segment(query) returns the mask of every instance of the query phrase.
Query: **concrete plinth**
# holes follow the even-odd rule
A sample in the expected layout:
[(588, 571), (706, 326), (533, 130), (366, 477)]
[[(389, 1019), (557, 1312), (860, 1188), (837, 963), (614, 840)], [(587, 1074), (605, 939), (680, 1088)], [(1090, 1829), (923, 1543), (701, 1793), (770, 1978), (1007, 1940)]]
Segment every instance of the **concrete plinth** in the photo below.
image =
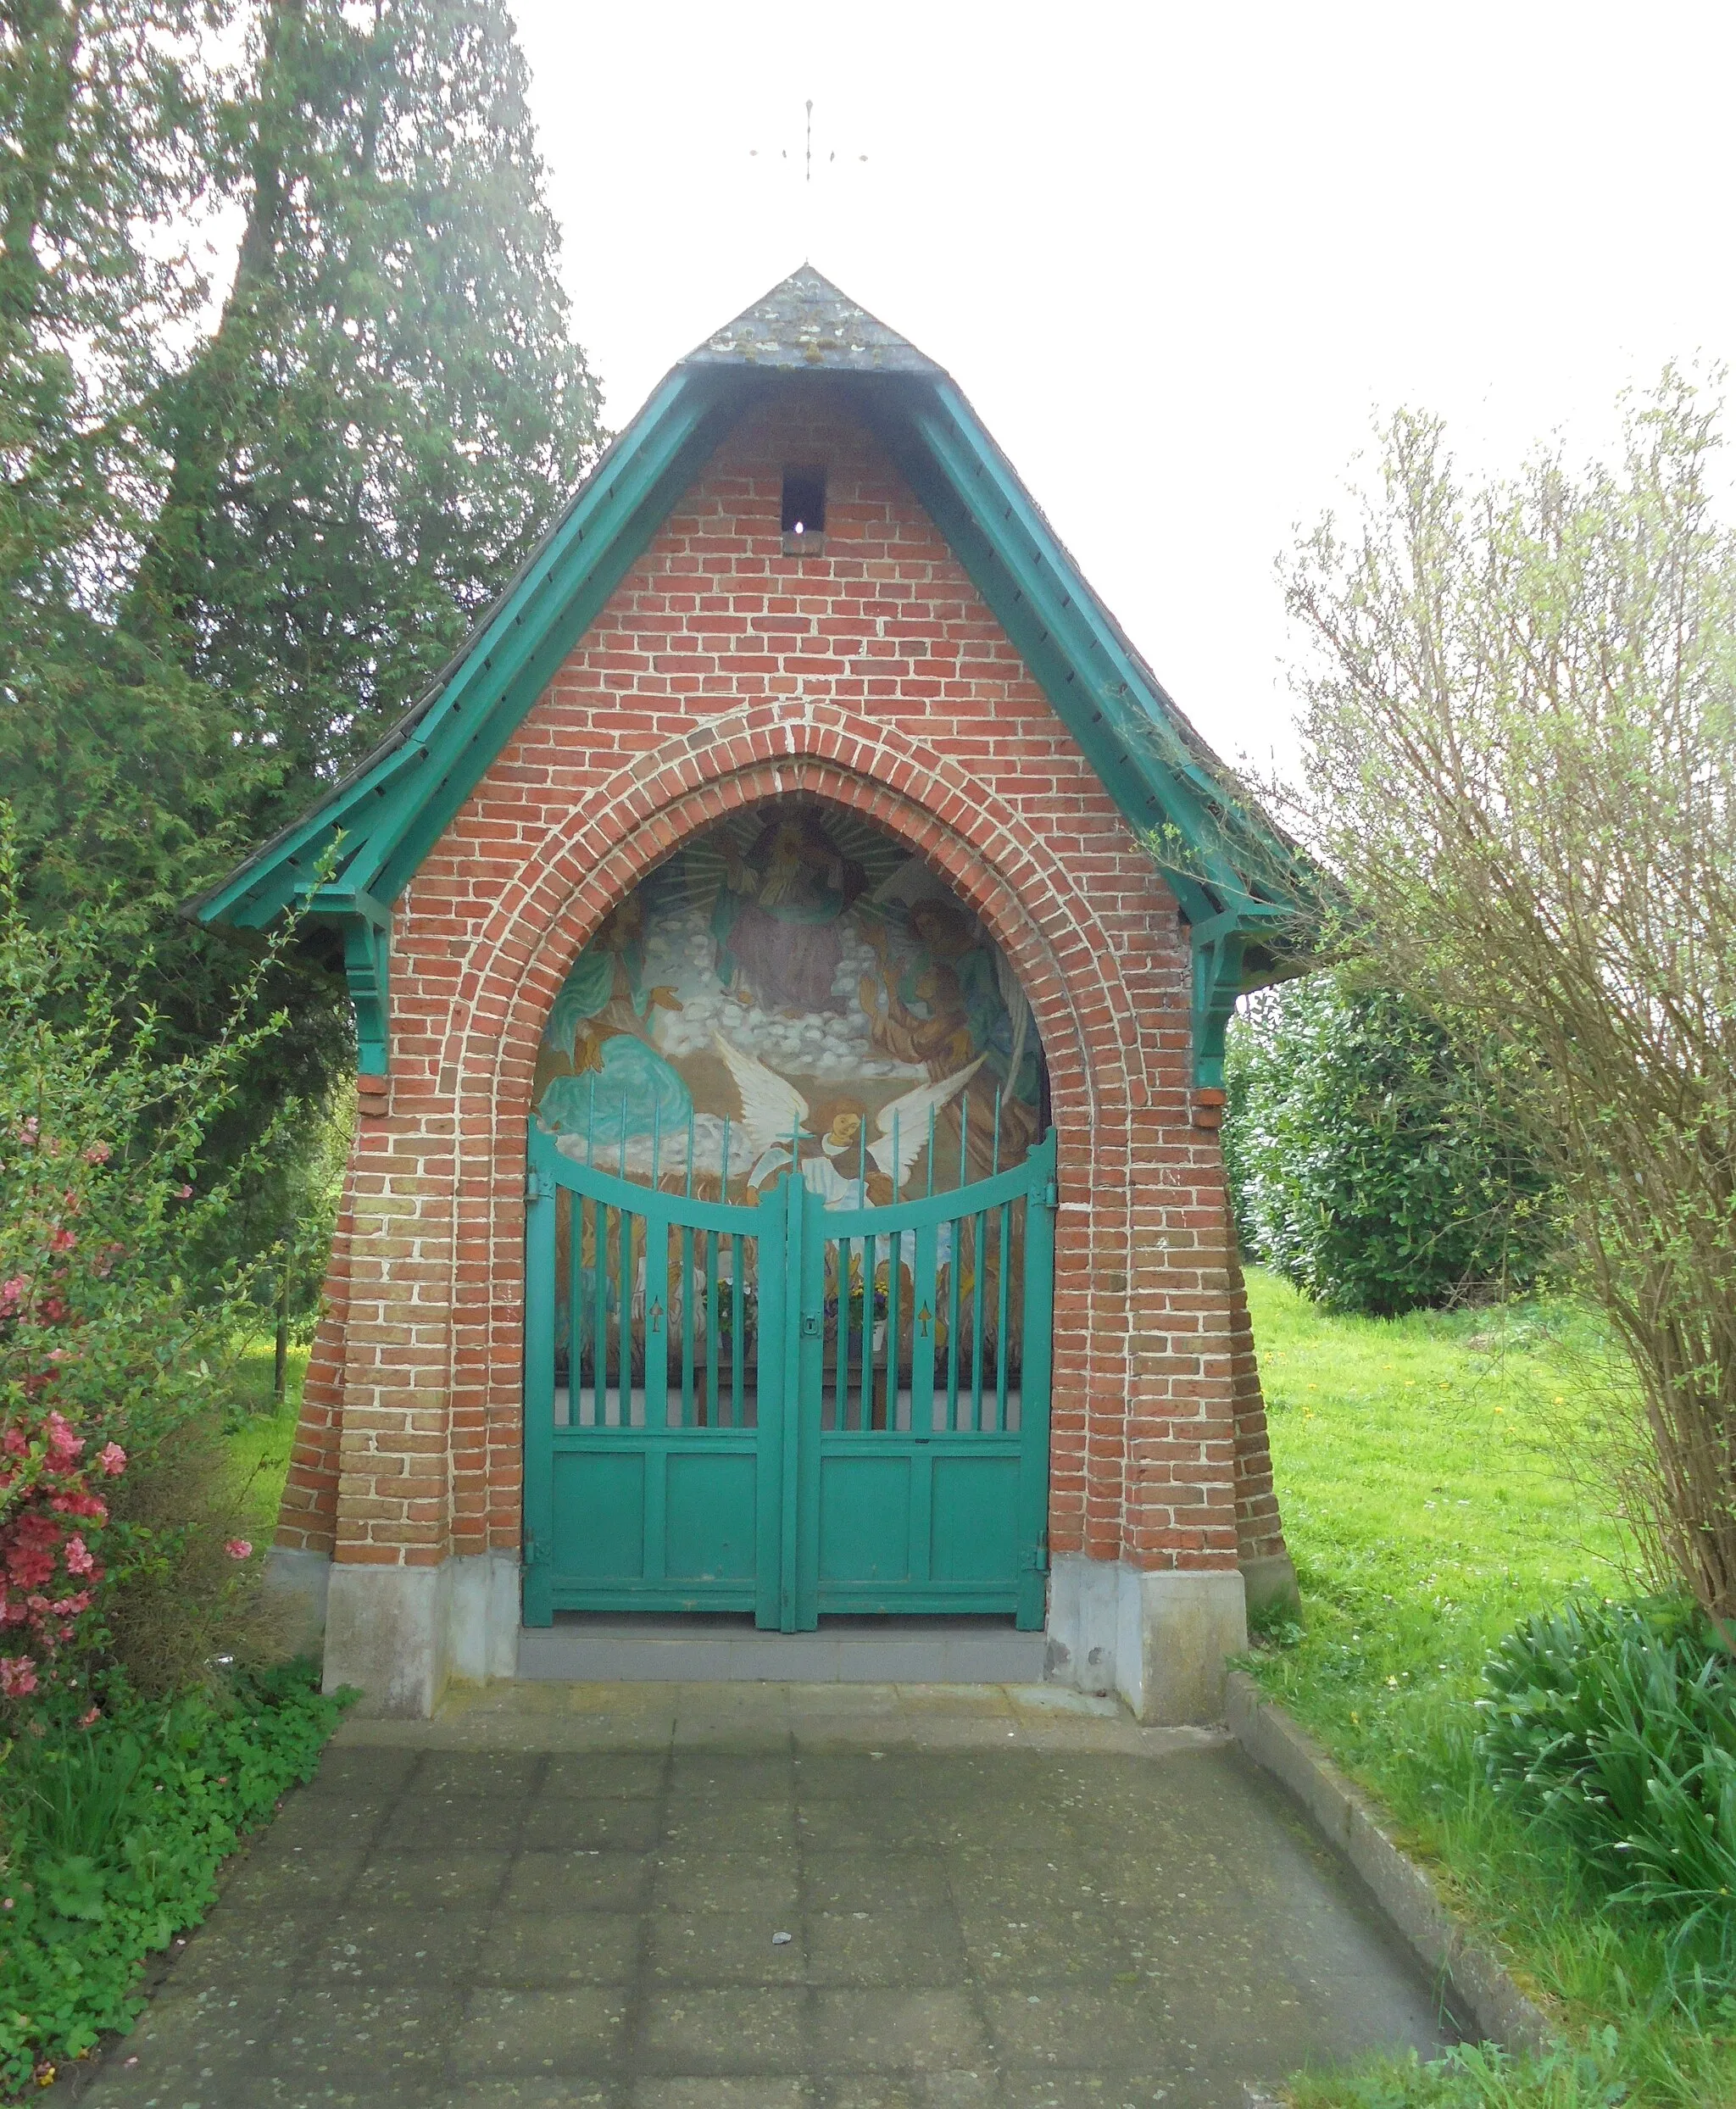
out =
[(1091, 1693), (1118, 1692), (1140, 1721), (1165, 1725), (1212, 1721), (1223, 1717), (1225, 1659), (1247, 1647), (1246, 1596), (1239, 1571), (1200, 1572), (1146, 1572), (1077, 1555), (1062, 1555), (1053, 1561), (1049, 1603), (1048, 1672), (1050, 1679)]
[(515, 1673), (519, 1605), (519, 1562), (515, 1554), (491, 1554), (448, 1561), (435, 1567), (379, 1567), (326, 1562), (323, 1686), (327, 1692), (353, 1685), (364, 1694), (358, 1711), (364, 1716), (429, 1718), (450, 1679), (481, 1683)]
[(1283, 1609), (1300, 1612), (1300, 1597), (1294, 1567), (1288, 1553), (1281, 1553), (1244, 1561), (1240, 1566), (1245, 1589), (1247, 1611), (1250, 1619), (1268, 1610)]
[(329, 1584), (332, 1562), (328, 1554), (275, 1546), (268, 1550), (264, 1573), (264, 1589), (274, 1609), (273, 1637), (289, 1655), (319, 1655), (326, 1624)]

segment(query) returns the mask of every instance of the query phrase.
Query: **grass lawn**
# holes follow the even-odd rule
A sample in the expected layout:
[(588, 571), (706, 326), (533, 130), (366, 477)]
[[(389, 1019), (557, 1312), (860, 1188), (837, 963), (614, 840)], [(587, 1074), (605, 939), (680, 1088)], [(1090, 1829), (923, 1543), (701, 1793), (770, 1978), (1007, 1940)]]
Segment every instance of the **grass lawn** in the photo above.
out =
[(1561, 2006), (1571, 2035), (1591, 2054), (1581, 2071), (1566, 2064), (1511, 2095), (1472, 2077), (1436, 2082), (1392, 2074), (1305, 2090), (1309, 2104), (1518, 2103), (1560, 2109), (1622, 2100), (1694, 2109), (1736, 2103), (1736, 2005), (1675, 1984), (1656, 1934), (1598, 1913), (1565, 1856), (1490, 1802), (1471, 1749), (1481, 1667), (1499, 1638), (1527, 1612), (1552, 1606), (1576, 1590), (1628, 1594), (1615, 1533), (1592, 1487), (1577, 1483), (1567, 1452), (1576, 1435), (1588, 1455), (1598, 1439), (1596, 1327), (1572, 1305), (1528, 1302), (1494, 1311), (1417, 1314), (1395, 1322), (1327, 1316), (1275, 1278), (1255, 1271), (1249, 1282), (1283, 1519), (1305, 1599), (1303, 1627), (1280, 1628), (1253, 1663), (1260, 1680), (1383, 1803), (1465, 1911), (1505, 1945), (1521, 1980)]
[(245, 1533), (258, 1543), (270, 1543), (287, 1472), (309, 1352), (305, 1347), (290, 1349), (287, 1397), (281, 1409), (273, 1410), (274, 1353), (269, 1338), (247, 1346), (236, 1364), (236, 1397), (249, 1411), (227, 1440), (238, 1483), (244, 1489)]

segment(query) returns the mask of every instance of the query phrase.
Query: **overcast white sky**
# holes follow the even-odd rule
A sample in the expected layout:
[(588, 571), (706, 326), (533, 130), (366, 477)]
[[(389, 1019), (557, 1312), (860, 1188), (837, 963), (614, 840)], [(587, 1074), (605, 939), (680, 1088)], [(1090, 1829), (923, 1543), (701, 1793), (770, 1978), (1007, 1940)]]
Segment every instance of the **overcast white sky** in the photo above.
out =
[[(515, 0), (579, 333), (606, 388), (609, 422), (623, 424), (670, 364), (807, 257), (844, 290), (949, 368), (1179, 702), (1226, 756), (1285, 753), (1284, 622), (1273, 565), (1294, 525), (1331, 504), (1378, 411), (1408, 403), (1444, 413), (1466, 457), (1505, 463), (1555, 427), (1585, 448), (1605, 442), (1616, 392), (1675, 358), (1724, 359), (1736, 343), (1735, 7), (1677, 0), (1272, 5), (1047, 5), (943, 0), (767, 4)], [(798, 165), (805, 98), (815, 98), (817, 181), (804, 200)]]

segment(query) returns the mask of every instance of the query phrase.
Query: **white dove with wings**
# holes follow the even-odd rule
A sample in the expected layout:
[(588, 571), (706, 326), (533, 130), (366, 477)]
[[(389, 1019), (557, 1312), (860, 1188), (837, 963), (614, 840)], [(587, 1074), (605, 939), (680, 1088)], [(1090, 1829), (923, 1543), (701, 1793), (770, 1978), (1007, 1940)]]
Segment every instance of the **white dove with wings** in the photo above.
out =
[[(713, 1041), (729, 1068), (742, 1102), (742, 1127), (752, 1160), (747, 1183), (754, 1188), (770, 1174), (790, 1168), (801, 1140), (815, 1140), (809, 1104), (795, 1085), (716, 1033)], [(874, 1121), (874, 1138), (866, 1144), (866, 1158), (893, 1182), (894, 1195), (899, 1197), (912, 1166), (929, 1138), (929, 1120), (966, 1087), (982, 1063), (982, 1057), (942, 1081), (922, 1084), (884, 1107)], [(804, 1182), (831, 1207), (858, 1206), (860, 1197), (858, 1179), (846, 1176), (824, 1152), (801, 1163)]]

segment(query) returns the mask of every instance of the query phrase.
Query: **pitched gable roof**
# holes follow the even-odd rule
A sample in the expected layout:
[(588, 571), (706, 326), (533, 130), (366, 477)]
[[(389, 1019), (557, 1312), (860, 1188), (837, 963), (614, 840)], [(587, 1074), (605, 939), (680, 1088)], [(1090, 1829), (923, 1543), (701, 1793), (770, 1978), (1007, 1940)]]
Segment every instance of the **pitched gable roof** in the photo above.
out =
[(386, 1067), (386, 977), (390, 905), (727, 431), (767, 387), (807, 371), (849, 376), (856, 407), (900, 469), (1131, 824), (1149, 841), (1190, 925), (1194, 950), (1196, 1081), (1220, 1082), (1223, 1027), (1240, 989), (1276, 977), (1281, 949), (1313, 888), (1295, 848), (1247, 800), (1093, 592), (946, 371), (805, 265), (680, 362), (600, 459), (554, 526), (431, 687), (354, 771), (193, 907), (204, 923), (265, 928), (293, 906), (342, 930), (366, 1071)]

